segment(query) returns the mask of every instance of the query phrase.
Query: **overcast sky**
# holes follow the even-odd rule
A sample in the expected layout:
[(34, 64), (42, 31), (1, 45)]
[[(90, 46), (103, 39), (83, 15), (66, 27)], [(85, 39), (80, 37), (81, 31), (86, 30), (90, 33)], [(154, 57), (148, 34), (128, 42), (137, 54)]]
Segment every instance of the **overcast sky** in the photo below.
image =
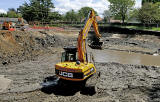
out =
[[(54, 10), (59, 12), (59, 13), (63, 14), (72, 9), (75, 9), (73, 10), (78, 11), (81, 7), (85, 7), (86, 6), (94, 8), (98, 13), (101, 17), (103, 13), (103, 11), (108, 9), (109, 2), (106, 0), (52, 0), (54, 4), (55, 8)], [(30, 0), (1, 0), (0, 7), (0, 13), (6, 13), (9, 7), (10, 8), (17, 8), (25, 2), (25, 1), (27, 2)], [(136, 8), (141, 6), (141, 0), (136, 0), (136, 4), (135, 6)]]

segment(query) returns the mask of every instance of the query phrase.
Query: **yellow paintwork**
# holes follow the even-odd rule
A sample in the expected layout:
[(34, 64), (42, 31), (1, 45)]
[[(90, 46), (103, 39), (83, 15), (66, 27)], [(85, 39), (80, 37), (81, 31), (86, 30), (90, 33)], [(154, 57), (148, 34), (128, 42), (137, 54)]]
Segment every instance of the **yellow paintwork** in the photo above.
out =
[[(84, 76), (82, 79), (70, 78), (65, 77), (58, 75), (59, 77), (66, 80), (79, 81), (85, 80), (85, 79), (96, 72), (95, 66), (91, 63), (80, 63), (80, 65), (77, 65), (76, 62), (60, 62), (62, 63), (58, 63), (55, 65), (55, 69), (58, 70), (66, 72), (69, 72), (76, 73), (74, 72), (79, 73), (84, 73), (85, 78)], [(90, 69), (93, 68), (94, 68), (94, 71), (90, 73)], [(89, 73), (91, 74), (88, 74)]]
[(93, 9), (92, 11), (91, 9), (91, 11), (87, 20), (84, 27), (80, 32), (78, 38), (78, 46), (77, 44), (78, 52), (78, 60), (82, 62), (87, 62), (86, 57), (86, 52), (87, 54), (86, 49), (86, 41), (85, 43), (86, 39), (86, 38), (90, 29), (92, 24), (93, 24), (93, 27), (97, 38), (100, 39), (101, 35), (98, 30), (98, 25), (96, 20), (96, 16)]
[[(56, 69), (57, 69), (61, 68), (64, 72), (65, 71), (68, 69), (75, 70), (73, 71), (69, 71), (70, 72), (74, 72), (75, 71), (76, 72), (86, 72), (84, 71), (89, 70), (87, 69), (95, 66), (91, 63), (85, 63), (87, 64), (82, 63), (79, 65), (76, 64), (76, 62), (62, 62), (57, 64), (56, 65)], [(64, 71), (63, 69), (64, 67)]]

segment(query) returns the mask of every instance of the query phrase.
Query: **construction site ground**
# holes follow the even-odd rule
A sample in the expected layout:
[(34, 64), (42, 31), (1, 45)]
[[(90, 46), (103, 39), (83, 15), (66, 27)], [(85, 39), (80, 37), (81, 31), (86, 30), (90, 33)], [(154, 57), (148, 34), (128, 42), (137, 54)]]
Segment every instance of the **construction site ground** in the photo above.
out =
[(160, 63), (159, 65), (160, 56), (158, 55), (160, 47), (160, 38), (159, 36), (140, 34), (131, 35), (123, 34), (114, 34), (105, 32), (101, 32), (102, 36), (102, 40), (104, 43), (104, 49), (100, 50), (95, 50), (88, 47), (88, 52), (92, 52), (95, 58), (96, 71), (100, 73), (98, 79), (92, 79), (97, 81), (97, 90), (95, 94), (90, 94), (89, 90), (83, 92), (75, 87), (61, 88), (63, 87), (51, 87), (46, 89), (41, 86), (41, 84), (45, 78), (55, 76), (55, 69), (54, 65), (61, 60), (61, 53), (63, 50), (63, 46), (72, 45), (76, 45), (77, 37), (80, 29), (76, 28), (62, 28), (64, 29), (53, 30), (55, 29), (45, 30), (41, 29), (37, 30), (33, 29), (29, 29), (25, 31), (15, 31), (11, 32), (7, 31), (0, 31), (0, 97), (0, 102), (76, 102), (74, 101), (81, 102), (160, 102)]

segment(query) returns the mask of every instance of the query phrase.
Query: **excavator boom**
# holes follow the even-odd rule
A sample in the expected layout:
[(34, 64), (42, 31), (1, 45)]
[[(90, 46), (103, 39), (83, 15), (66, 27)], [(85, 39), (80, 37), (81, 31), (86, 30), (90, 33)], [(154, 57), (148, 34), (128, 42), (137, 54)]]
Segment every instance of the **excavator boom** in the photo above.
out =
[[(87, 55), (86, 50), (86, 38), (90, 29), (92, 24), (93, 24), (94, 30), (97, 38), (100, 39), (101, 35), (99, 33), (98, 28), (98, 24), (97, 23), (95, 14), (93, 10), (91, 10), (88, 16), (88, 18), (84, 26), (84, 27), (80, 32), (78, 38), (78, 46), (77, 44), (78, 52), (78, 60), (81, 62), (87, 62), (87, 58), (86, 53)], [(97, 43), (101, 44), (99, 45), (100, 47), (102, 43), (97, 42), (95, 43), (99, 44)]]

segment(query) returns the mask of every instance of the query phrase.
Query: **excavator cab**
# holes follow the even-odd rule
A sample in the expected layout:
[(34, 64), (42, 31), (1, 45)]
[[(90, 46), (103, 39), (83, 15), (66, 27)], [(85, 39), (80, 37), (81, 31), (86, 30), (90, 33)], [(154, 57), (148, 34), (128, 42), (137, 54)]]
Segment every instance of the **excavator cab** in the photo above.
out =
[(68, 47), (64, 47), (65, 52), (62, 53), (61, 62), (75, 62), (77, 58), (76, 54), (77, 52), (77, 47), (75, 46), (66, 46)]

